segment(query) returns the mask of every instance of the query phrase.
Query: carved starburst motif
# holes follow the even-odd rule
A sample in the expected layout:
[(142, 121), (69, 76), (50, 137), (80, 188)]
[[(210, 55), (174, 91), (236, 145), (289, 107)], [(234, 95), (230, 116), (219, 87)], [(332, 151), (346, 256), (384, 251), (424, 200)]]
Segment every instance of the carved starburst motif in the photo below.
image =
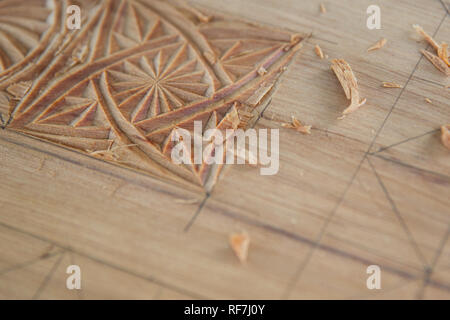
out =
[[(164, 178), (187, 181), (209, 188), (214, 184), (220, 171), (221, 165), (178, 165), (170, 158), (171, 138), (179, 128), (192, 130), (194, 121), (201, 120), (205, 128), (228, 128), (237, 121), (241, 127), (248, 126), (268, 101), (275, 83), (300, 46), (301, 37), (281, 30), (270, 29), (216, 14), (212, 16), (176, 1), (142, 0), (0, 0), (0, 13), (9, 12), (18, 19), (0, 17), (0, 114), (7, 129), (17, 131), (72, 148), (96, 157), (114, 152), (114, 156), (101, 158), (118, 164), (140, 169)], [(81, 30), (68, 30), (63, 18), (68, 6), (79, 5), (84, 13)], [(13, 46), (3, 39), (12, 39), (11, 33), (17, 38)], [(32, 5), (40, 10), (27, 10)], [(23, 54), (15, 53), (19, 48)]]
[(207, 98), (211, 84), (204, 80), (205, 71), (197, 69), (198, 60), (189, 56), (189, 47), (186, 43), (172, 48), (166, 48), (157, 52), (154, 56), (149, 55), (141, 57), (134, 63), (127, 60), (118, 68), (107, 70), (112, 79), (110, 83), (114, 91), (114, 97), (118, 104), (119, 109), (123, 112), (132, 123), (138, 123), (146, 119), (181, 108), (192, 102)]

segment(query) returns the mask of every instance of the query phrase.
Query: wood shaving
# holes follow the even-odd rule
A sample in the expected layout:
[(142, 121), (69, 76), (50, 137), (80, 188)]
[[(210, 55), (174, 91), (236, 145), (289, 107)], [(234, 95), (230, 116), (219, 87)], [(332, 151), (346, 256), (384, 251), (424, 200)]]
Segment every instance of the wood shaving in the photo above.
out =
[(357, 80), (349, 64), (345, 60), (341, 59), (334, 59), (330, 62), (332, 63), (331, 68), (334, 72), (340, 83), (344, 91), (347, 98), (351, 100), (350, 105), (344, 110), (342, 114), (345, 115), (351, 113), (355, 111), (359, 108), (366, 103), (366, 99), (361, 100), (358, 85)]
[(386, 88), (402, 88), (402, 86), (394, 82), (382, 82), (382, 86)]
[(448, 44), (446, 43), (442, 43), (440, 47), (437, 52), (439, 57), (448, 65), (446, 66), (450, 66), (449, 58), (448, 53)]
[(257, 71), (260, 76), (264, 76), (267, 72), (267, 70), (262, 66), (257, 70), (259, 71)]
[[(445, 63), (447, 67), (450, 67), (450, 63), (448, 53), (448, 44), (443, 42), (440, 46), (430, 35), (427, 34), (421, 26), (417, 25), (413, 25), (414, 28), (417, 32), (419, 34), (435, 49), (438, 57)], [(440, 67), (436, 66), (435, 62), (434, 62), (427, 57), (438, 69), (442, 71)]]
[(423, 54), (436, 68), (447, 76), (450, 76), (450, 69), (444, 61), (440, 58), (434, 54), (430, 52), (425, 50), (421, 50), (421, 51)]
[(247, 259), (248, 255), (248, 251), (250, 242), (250, 238), (248, 234), (245, 232), (241, 232), (243, 233), (235, 233), (230, 235), (229, 240), (230, 245), (232, 249), (240, 261), (241, 263), (245, 263)]
[(323, 14), (325, 14), (327, 11), (325, 6), (322, 2), (320, 5), (320, 12)]
[(382, 38), (366, 50), (369, 52), (380, 49), (385, 46), (386, 42), (387, 44), (387, 39), (383, 38)]
[(324, 55), (322, 50), (318, 44), (316, 44), (314, 48), (315, 52), (318, 57), (320, 57), (320, 59), (324, 59)]
[(430, 104), (432, 104), (432, 100), (428, 98), (425, 98), (425, 101)]
[(31, 87), (32, 83), (32, 81), (22, 81), (15, 84), (9, 86), (6, 90), (13, 98), (14, 99), (19, 100), (21, 99), (27, 94)]
[(440, 47), (440, 46), (431, 36), (426, 33), (422, 27), (416, 24), (414, 24), (413, 27), (416, 31), (419, 34), (437, 51)]
[(281, 127), (294, 129), (297, 131), (303, 134), (311, 134), (311, 130), (312, 126), (308, 125), (304, 125), (297, 119), (293, 116), (292, 117), (292, 122), (290, 123), (283, 123)]
[(450, 124), (445, 125), (441, 126), (441, 141), (444, 146), (449, 149), (450, 149)]

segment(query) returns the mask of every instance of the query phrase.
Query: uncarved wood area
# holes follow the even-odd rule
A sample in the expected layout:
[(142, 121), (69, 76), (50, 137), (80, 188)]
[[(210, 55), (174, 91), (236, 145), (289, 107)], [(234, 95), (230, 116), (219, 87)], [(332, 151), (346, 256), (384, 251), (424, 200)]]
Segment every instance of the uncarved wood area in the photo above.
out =
[[(428, 45), (415, 36), (412, 24), (419, 24), (439, 42), (450, 42), (449, 1), (434, 0), (381, 2), (381, 30), (368, 30), (366, 8), (375, 1), (363, 0), (316, 1), (234, 0), (222, 1), (196, 0), (191, 2), (195, 7), (295, 33), (311, 34), (279, 80), (270, 102), (254, 127), (280, 129), (280, 171), (274, 176), (261, 176), (257, 168), (233, 165), (225, 167), (211, 192), (182, 179), (170, 179), (106, 161), (10, 129), (0, 130), (0, 299), (59, 299), (298, 299), (313, 298), (356, 299), (450, 299), (450, 151), (441, 144), (439, 127), (450, 122), (450, 78), (439, 72), (419, 51)], [(349, 62), (358, 80), (362, 97), (367, 98), (367, 104), (343, 119), (337, 119), (349, 103), (337, 79), (329, 68), (332, 58), (342, 58)], [(241, 264), (229, 247), (228, 238), (232, 232), (246, 231), (251, 239), (247, 263)], [(82, 290), (66, 290), (66, 270), (68, 265), (79, 265), (82, 272)], [(381, 269), (381, 290), (369, 290), (366, 286), (368, 265), (378, 265)], [(309, 136), (281, 126), (292, 116), (313, 127)], [(367, 49), (381, 38), (387, 38), (384, 48), (367, 53)], [(403, 88), (382, 88), (382, 81), (397, 82)], [(314, 51), (317, 43), (327, 57), (320, 59)], [(320, 2), (326, 6), (328, 12), (320, 13)]]

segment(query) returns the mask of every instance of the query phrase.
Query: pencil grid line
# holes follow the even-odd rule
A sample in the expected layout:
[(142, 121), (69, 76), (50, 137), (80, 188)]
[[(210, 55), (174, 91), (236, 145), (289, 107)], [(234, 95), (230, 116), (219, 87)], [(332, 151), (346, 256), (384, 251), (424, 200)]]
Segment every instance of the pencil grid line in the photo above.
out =
[[(215, 183), (211, 191), (206, 193), (206, 194), (203, 200), (190, 220), (186, 225), (183, 231), (186, 233), (189, 232), (189, 231), (196, 221), (206, 203), (210, 197), (213, 193), (216, 187), (220, 181), (216, 182), (218, 183)], [(258, 115), (256, 120), (252, 127), (254, 128), (263, 116), (264, 113), (270, 105), (272, 101), (272, 97), (270, 97), (266, 103), (266, 104), (263, 109)], [(223, 174), (225, 170), (222, 170), (221, 175)]]
[[(338, 209), (343, 202), (355, 178), (359, 172), (365, 159), (367, 158), (376, 140), (380, 134), (397, 104), (411, 80), (418, 67), (423, 59), (423, 55), (421, 55), (418, 60), (408, 78), (387, 114), (381, 125), (378, 129), (367, 150), (364, 154), (356, 169), (352, 175), (350, 180), (336, 205), (330, 213), (321, 229), (315, 244), (309, 252), (305, 259), (301, 264), (298, 270), (294, 275), (293, 279), (287, 287), (285, 292), (282, 297), (282, 298), (286, 299), (290, 297), (302, 274), (312, 257), (314, 252), (317, 250), (330, 223)], [(441, 27), (447, 16), (447, 12), (439, 23), (437, 28), (433, 34), (434, 37)]]
[(390, 204), (392, 209), (401, 225), (403, 230), (406, 234), (411, 245), (424, 268), (424, 270), (429, 267), (428, 263), (425, 257), (421, 251), (413, 235), (405, 221), (403, 217), (399, 211), (396, 204), (383, 181), (372, 162), (370, 161), (370, 157), (368, 157), (367, 160), (373, 172), (387, 199)]
[(445, 174), (441, 173), (435, 171), (422, 168), (403, 162), (399, 160), (387, 157), (377, 153), (370, 156), (374, 157), (390, 162), (397, 164), (401, 166), (405, 167), (419, 171), (437, 176), (447, 181), (450, 181), (450, 177)]
[(51, 254), (50, 254), (45, 257), (38, 257), (22, 263), (14, 265), (14, 266), (0, 270), (0, 277), (11, 272), (12, 272), (31, 266), (36, 263), (40, 261), (46, 260), (61, 254), (61, 252), (56, 252)]
[(446, 2), (445, 4), (443, 0), (439, 0), (447, 14), (450, 15), (450, 9), (448, 4), (447, 6)]
[(152, 283), (162, 287), (196, 299), (205, 299), (207, 298), (198, 294), (170, 284), (159, 280), (155, 278), (140, 274), (128, 269), (103, 260), (99, 258), (85, 253), (77, 250), (67, 245), (62, 244), (58, 242), (19, 228), (15, 226), (12, 226), (2, 222), (0, 222), (0, 226), (12, 231), (20, 233), (31, 237), (38, 240), (43, 241), (47, 243), (52, 244), (63, 251), (54, 255), (70, 252), (95, 262), (113, 269), (141, 279)]
[(32, 298), (32, 300), (37, 300), (45, 289), (51, 280), (53, 276), (60, 264), (66, 252), (64, 251), (62, 252), (61, 252), (59, 257), (57, 261), (55, 262), (43, 281), (35, 293)]
[(385, 147), (383, 147), (376, 151), (369, 154), (371, 156), (382, 152), (387, 150), (393, 147), (395, 147), (414, 140), (419, 139), (423, 137), (437, 132), (441, 130), (439, 129), (434, 129), (429, 131), (413, 137), (400, 141)]
[(430, 285), (431, 277), (434, 271), (438, 261), (441, 256), (442, 256), (443, 250), (450, 236), (450, 224), (449, 224), (446, 232), (442, 238), (431, 263), (428, 269), (425, 270), (424, 278), (422, 286), (419, 289), (416, 295), (417, 300), (418, 299), (423, 299), (425, 292), (426, 288)]

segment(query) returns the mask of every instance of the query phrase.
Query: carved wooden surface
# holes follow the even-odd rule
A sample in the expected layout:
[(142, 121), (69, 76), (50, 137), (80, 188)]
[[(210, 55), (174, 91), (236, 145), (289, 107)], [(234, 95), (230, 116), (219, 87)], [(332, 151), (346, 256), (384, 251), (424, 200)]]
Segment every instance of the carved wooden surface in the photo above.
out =
[[(0, 0), (0, 121), (5, 129), (0, 131), (0, 297), (48, 299), (131, 298), (165, 299), (170, 298), (450, 298), (450, 152), (440, 144), (438, 127), (450, 121), (449, 80), (419, 54), (427, 45), (412, 36), (412, 24), (420, 24), (439, 41), (449, 41), (450, 23), (447, 1), (431, 0), (381, 3), (382, 30), (369, 30), (366, 26), (366, 10), (372, 1), (323, 1), (328, 12), (320, 14), (319, 1), (232, 0), (225, 2), (196, 0), (191, 7), (180, 1), (160, 2), (155, 0), (93, 1)], [(258, 169), (246, 166), (206, 167), (179, 167), (170, 162), (170, 135), (179, 128), (191, 129), (194, 119), (225, 129), (232, 114), (253, 114), (245, 126), (280, 129), (280, 172), (273, 176), (261, 176)], [(337, 119), (349, 103), (329, 66), (332, 58), (344, 58), (352, 66), (367, 104), (341, 121)], [(244, 229), (252, 237), (247, 264), (240, 264), (228, 244), (228, 234)], [(82, 28), (75, 32), (65, 26), (66, 7), (73, 3), (83, 8)], [(73, 263), (82, 267), (82, 291), (65, 289), (66, 268)], [(366, 267), (379, 264), (382, 274), (382, 290), (366, 289)], [(313, 126), (311, 136), (280, 127), (293, 116)], [(382, 37), (389, 40), (384, 48), (368, 53), (366, 49)], [(398, 89), (381, 88), (382, 81), (394, 81), (403, 87)], [(318, 43), (328, 58), (320, 60), (312, 49)], [(313, 33), (308, 40), (296, 35)]]

